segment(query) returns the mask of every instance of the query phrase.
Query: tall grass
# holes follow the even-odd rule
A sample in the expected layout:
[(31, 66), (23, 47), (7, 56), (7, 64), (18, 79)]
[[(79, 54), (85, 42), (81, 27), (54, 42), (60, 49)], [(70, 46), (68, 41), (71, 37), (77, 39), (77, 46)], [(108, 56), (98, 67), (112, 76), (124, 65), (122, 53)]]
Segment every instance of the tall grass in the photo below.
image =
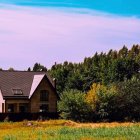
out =
[[(123, 140), (128, 139), (133, 140), (131, 139), (139, 140), (140, 138), (140, 127), (138, 126), (133, 126), (129, 127), (122, 127), (108, 128), (104, 127), (100, 128), (74, 128), (64, 127), (57, 131), (58, 132), (53, 132), (58, 136), (54, 138), (56, 139), (54, 140), (65, 140), (65, 139), (69, 140), (86, 139), (108, 139), (106, 140), (113, 139), (111, 140), (115, 139), (119, 139)], [(48, 140), (50, 140), (54, 139), (52, 138), (50, 139)], [(46, 133), (49, 134), (49, 132)]]
[(28, 126), (27, 127), (26, 122), (14, 123), (0, 123), (0, 140), (97, 140), (139, 140), (140, 138), (140, 124), (138, 123), (133, 124), (125, 123), (120, 124), (118, 123), (110, 123), (86, 124), (82, 124), (69, 121), (61, 120), (51, 120), (53, 121), (39, 122), (32, 122), (33, 126)]

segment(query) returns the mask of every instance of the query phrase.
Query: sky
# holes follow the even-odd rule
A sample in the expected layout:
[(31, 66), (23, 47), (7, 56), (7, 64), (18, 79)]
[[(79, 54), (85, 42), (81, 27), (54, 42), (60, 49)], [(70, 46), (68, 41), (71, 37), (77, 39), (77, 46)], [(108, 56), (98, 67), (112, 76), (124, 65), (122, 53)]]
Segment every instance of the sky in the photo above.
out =
[(134, 44), (140, 44), (140, 7), (139, 9), (140, 1), (138, 0), (79, 0), (13, 0), (0, 0), (0, 68), (7, 69), (11, 67), (18, 70), (25, 70), (29, 67), (31, 67), (37, 62), (42, 64), (49, 68), (55, 63), (63, 63), (64, 61), (75, 62), (82, 62), (85, 57), (89, 57), (93, 56), (95, 52), (106, 52), (111, 49), (120, 50), (125, 44), (129, 49)]

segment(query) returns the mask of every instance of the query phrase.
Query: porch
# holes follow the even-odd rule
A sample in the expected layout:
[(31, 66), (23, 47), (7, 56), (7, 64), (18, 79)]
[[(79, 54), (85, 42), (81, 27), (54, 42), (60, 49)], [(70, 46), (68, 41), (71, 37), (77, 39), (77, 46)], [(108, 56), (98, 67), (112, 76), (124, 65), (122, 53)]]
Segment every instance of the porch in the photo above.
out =
[(15, 100), (8, 100), (7, 102), (6, 100), (5, 107), (5, 113), (19, 113), (30, 112), (30, 104), (28, 100), (20, 100), (22, 101), (18, 100), (14, 101)]

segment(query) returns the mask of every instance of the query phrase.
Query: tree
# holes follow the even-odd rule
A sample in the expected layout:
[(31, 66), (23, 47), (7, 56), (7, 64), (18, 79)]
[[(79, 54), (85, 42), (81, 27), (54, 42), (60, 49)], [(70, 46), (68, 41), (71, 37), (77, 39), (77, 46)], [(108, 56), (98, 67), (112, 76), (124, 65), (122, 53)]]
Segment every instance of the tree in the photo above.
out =
[(129, 52), (129, 56), (131, 59), (135, 59), (140, 53), (140, 46), (138, 45), (133, 45), (130, 51)]
[(120, 49), (118, 54), (119, 58), (126, 58), (128, 55), (128, 49), (125, 45), (122, 49)]
[(35, 63), (33, 67), (33, 71), (36, 71), (34, 72), (39, 71), (47, 71), (47, 68), (39, 63)]
[(135, 77), (134, 77), (130, 80), (128, 80), (117, 84), (118, 94), (116, 99), (117, 101), (117, 105), (116, 109), (118, 113), (118, 116), (128, 120), (130, 121), (134, 119), (139, 120), (140, 120), (140, 80)]
[(91, 109), (87, 102), (86, 102), (85, 98), (85, 94), (80, 92), (76, 90), (69, 90), (71, 91), (66, 91), (62, 94), (60, 96), (60, 101), (58, 103), (58, 111), (60, 112), (60, 116), (65, 119), (70, 119), (76, 121), (83, 121), (81, 122), (85, 121), (90, 120), (92, 115), (91, 114)]
[(58, 93), (62, 93), (65, 89), (65, 84), (66, 86), (67, 80), (69, 78), (67, 78), (70, 71), (67, 67), (69, 66), (63, 66), (62, 64), (58, 64), (53, 66), (52, 67), (52, 68), (49, 72), (51, 76), (56, 78), (57, 84), (56, 86)]
[(27, 71), (31, 71), (31, 70), (30, 66)]
[(91, 87), (91, 88), (87, 94), (86, 97), (87, 102), (89, 103), (93, 110), (93, 112), (95, 112), (98, 117), (98, 119), (104, 120), (107, 119), (111, 120), (114, 115), (115, 111), (115, 98), (117, 94), (116, 95), (116, 90), (115, 86), (111, 85), (113, 86), (106, 86), (99, 84), (94, 83)]
[(15, 71), (14, 68), (11, 67), (7, 70), (10, 71)]
[(99, 55), (99, 53), (95, 53), (93, 57), (89, 57), (84, 59), (84, 62), (80, 63), (71, 63), (67, 62), (67, 61), (62, 64), (55, 64), (49, 71), (49, 72), (51, 76), (56, 78), (57, 80), (57, 91), (61, 93), (66, 90), (75, 89), (79, 90), (82, 92), (87, 92), (92, 84), (93, 83), (100, 83), (104, 85), (108, 85), (112, 83), (121, 82), (128, 80), (135, 76), (136, 77), (140, 77), (140, 46), (138, 45), (133, 45), (131, 49), (130, 50), (125, 46), (121, 49), (117, 51), (115, 50), (111, 50), (107, 53), (103, 53), (102, 51)]
[(75, 73), (71, 73), (68, 78), (68, 80), (66, 84), (66, 88), (69, 89), (73, 89), (82, 91), (83, 89), (83, 80), (82, 76), (79, 71), (75, 71)]

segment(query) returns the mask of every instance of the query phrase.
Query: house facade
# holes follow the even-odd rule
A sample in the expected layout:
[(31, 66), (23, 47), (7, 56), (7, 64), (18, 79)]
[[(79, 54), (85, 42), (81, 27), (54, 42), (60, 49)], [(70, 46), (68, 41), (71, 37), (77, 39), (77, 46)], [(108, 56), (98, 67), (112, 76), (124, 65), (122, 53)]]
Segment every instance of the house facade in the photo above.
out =
[(45, 72), (34, 72), (14, 71), (0, 71), (0, 113), (19, 113), (24, 112), (31, 113), (46, 112), (53, 113), (57, 112), (57, 100), (58, 96), (56, 90), (56, 84), (55, 80), (52, 80), (49, 75)]

